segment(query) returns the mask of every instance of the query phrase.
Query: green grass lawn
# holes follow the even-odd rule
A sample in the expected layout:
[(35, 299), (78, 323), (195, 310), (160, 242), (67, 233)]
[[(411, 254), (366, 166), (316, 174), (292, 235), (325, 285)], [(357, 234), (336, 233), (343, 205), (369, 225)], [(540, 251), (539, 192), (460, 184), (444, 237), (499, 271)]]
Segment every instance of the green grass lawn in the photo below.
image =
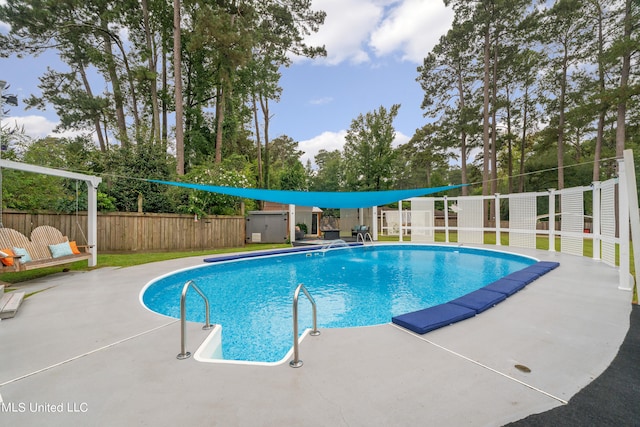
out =
[[(98, 259), (97, 266), (90, 269), (105, 267), (126, 267), (154, 262), (187, 257), (200, 256), (208, 256), (216, 254), (273, 249), (290, 247), (290, 245), (284, 244), (249, 244), (243, 247), (219, 249), (213, 250), (189, 251), (177, 252), (153, 252), (149, 253), (141, 252), (133, 252), (122, 254), (98, 254)], [(17, 283), (42, 277), (67, 270), (78, 270), (82, 271), (89, 270), (87, 266), (87, 261), (79, 261), (70, 264), (20, 272), (4, 273), (0, 274), (0, 281), (7, 283)]]

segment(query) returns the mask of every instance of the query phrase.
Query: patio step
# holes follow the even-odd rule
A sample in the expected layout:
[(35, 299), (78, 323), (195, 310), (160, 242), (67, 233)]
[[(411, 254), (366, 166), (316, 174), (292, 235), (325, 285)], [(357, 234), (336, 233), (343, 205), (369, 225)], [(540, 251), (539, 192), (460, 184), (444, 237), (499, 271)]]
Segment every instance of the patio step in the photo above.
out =
[(23, 300), (25, 296), (25, 292), (16, 292), (4, 293), (4, 285), (0, 285), (0, 319), (5, 319), (14, 317)]

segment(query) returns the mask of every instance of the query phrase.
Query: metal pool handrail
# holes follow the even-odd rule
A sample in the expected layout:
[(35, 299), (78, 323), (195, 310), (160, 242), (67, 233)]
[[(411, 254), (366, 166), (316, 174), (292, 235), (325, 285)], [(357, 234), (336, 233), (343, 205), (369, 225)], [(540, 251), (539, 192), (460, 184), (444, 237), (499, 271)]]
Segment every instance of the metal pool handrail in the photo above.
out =
[(288, 364), (294, 368), (298, 368), (303, 365), (303, 361), (299, 359), (298, 315), (298, 299), (300, 291), (302, 290), (312, 304), (313, 320), (313, 329), (310, 333), (310, 335), (315, 336), (320, 335), (320, 331), (317, 328), (317, 319), (316, 304), (314, 299), (309, 293), (303, 283), (299, 284), (294, 293), (293, 302), (293, 337), (294, 359)]
[(191, 286), (203, 299), (205, 303), (205, 324), (202, 329), (207, 330), (212, 329), (214, 326), (210, 324), (209, 303), (208, 299), (192, 280), (188, 280), (185, 284), (182, 291), (180, 305), (181, 315), (180, 319), (181, 323), (181, 352), (177, 355), (177, 359), (186, 359), (190, 357), (191, 353), (186, 351), (186, 294)]
[(348, 243), (345, 241), (341, 239), (337, 239), (332, 241), (326, 245), (325, 245), (321, 248), (326, 251), (327, 250), (336, 247), (349, 247)]
[(363, 244), (367, 243), (366, 242), (366, 238), (368, 237), (370, 242), (373, 243), (372, 237), (370, 233), (368, 232), (364, 234), (360, 232), (357, 235), (356, 243), (357, 242), (359, 242), (361, 238)]

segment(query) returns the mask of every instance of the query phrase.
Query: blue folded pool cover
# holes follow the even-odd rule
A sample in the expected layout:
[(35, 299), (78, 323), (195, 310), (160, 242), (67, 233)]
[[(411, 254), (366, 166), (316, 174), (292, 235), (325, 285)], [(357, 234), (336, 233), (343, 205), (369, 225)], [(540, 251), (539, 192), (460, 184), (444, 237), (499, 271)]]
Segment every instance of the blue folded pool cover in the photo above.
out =
[(481, 288), (449, 302), (458, 305), (475, 310), (478, 314), (494, 306), (507, 298), (506, 294), (484, 289), (486, 288)]
[(509, 297), (518, 291), (524, 288), (527, 284), (524, 280), (510, 279), (505, 277), (498, 280), (484, 287), (483, 289), (489, 290), (502, 293)]
[(476, 311), (462, 306), (450, 303), (446, 303), (439, 305), (393, 317), (391, 322), (420, 334), (424, 334), (435, 329), (457, 322), (476, 315)]
[(471, 317), (492, 307), (517, 292), (536, 279), (559, 266), (559, 263), (542, 261), (510, 274), (484, 287), (447, 303), (392, 317), (393, 323), (403, 327), (419, 334), (423, 334), (431, 331)]

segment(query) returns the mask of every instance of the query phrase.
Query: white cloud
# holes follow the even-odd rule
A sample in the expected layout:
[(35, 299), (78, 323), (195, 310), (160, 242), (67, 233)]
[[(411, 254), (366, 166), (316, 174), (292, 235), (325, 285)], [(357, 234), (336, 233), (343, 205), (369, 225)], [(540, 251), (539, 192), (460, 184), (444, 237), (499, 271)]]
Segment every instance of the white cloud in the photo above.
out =
[(33, 138), (42, 138), (52, 133), (57, 124), (58, 123), (53, 122), (42, 116), (34, 115), (29, 115), (27, 116), (12, 116), (8, 118), (3, 118), (2, 123), (3, 127), (7, 127), (10, 129), (16, 128), (24, 129), (25, 134)]
[(333, 101), (333, 97), (327, 96), (325, 97), (323, 97), (315, 99), (310, 100), (309, 103), (312, 105), (323, 105), (331, 103)]
[(14, 116), (2, 119), (2, 128), (15, 129), (24, 129), (24, 134), (34, 139), (38, 139), (50, 136), (60, 138), (70, 138), (81, 135), (85, 135), (91, 133), (91, 130), (81, 131), (65, 131), (57, 133), (53, 131), (59, 123), (51, 121), (45, 117), (37, 115), (30, 115), (26, 116)]
[(324, 10), (327, 14), (324, 24), (320, 28), (319, 32), (311, 35), (304, 40), (311, 45), (325, 45), (327, 52), (327, 58), (323, 61), (333, 66), (346, 61), (356, 64), (369, 61), (369, 55), (366, 49), (366, 43), (370, 35), (385, 12), (383, 6), (369, 0), (314, 0), (311, 7), (315, 10)]
[(306, 166), (307, 160), (310, 160), (315, 168), (314, 158), (322, 148), (327, 151), (342, 150), (345, 143), (346, 130), (342, 130), (337, 132), (326, 131), (319, 135), (309, 140), (299, 142), (299, 149), (305, 153), (300, 158), (302, 164)]
[[(298, 148), (305, 153), (300, 158), (301, 163), (306, 166), (308, 160), (310, 160), (313, 168), (317, 167), (314, 161), (315, 157), (321, 149), (331, 152), (331, 151), (338, 150), (342, 152), (346, 139), (347, 130), (340, 130), (342, 131), (334, 132), (326, 131), (319, 135), (311, 139), (299, 142)], [(396, 132), (396, 137), (391, 145), (395, 148), (408, 142), (411, 138), (399, 132)]]
[(438, 41), (441, 35), (446, 33), (451, 26), (453, 18), (453, 11), (445, 7), (442, 2), (421, 0), (404, 0), (391, 10), (388, 16), (371, 35), (370, 43), (377, 56), (383, 56), (399, 51), (403, 60), (420, 63)]
[(392, 147), (396, 148), (403, 144), (406, 144), (412, 138), (408, 136), (396, 131), (396, 136), (393, 142), (392, 143)]
[(314, 0), (311, 7), (315, 10), (324, 10), (327, 14), (325, 21), (318, 32), (307, 37), (305, 41), (311, 45), (325, 45), (328, 57), (320, 62), (331, 65), (337, 65), (344, 62), (356, 64), (371, 61), (371, 49), (378, 58), (397, 53), (402, 60), (420, 63), (426, 55), (438, 41), (440, 36), (450, 28), (453, 18), (453, 11), (445, 7), (441, 1), (433, 0)]

